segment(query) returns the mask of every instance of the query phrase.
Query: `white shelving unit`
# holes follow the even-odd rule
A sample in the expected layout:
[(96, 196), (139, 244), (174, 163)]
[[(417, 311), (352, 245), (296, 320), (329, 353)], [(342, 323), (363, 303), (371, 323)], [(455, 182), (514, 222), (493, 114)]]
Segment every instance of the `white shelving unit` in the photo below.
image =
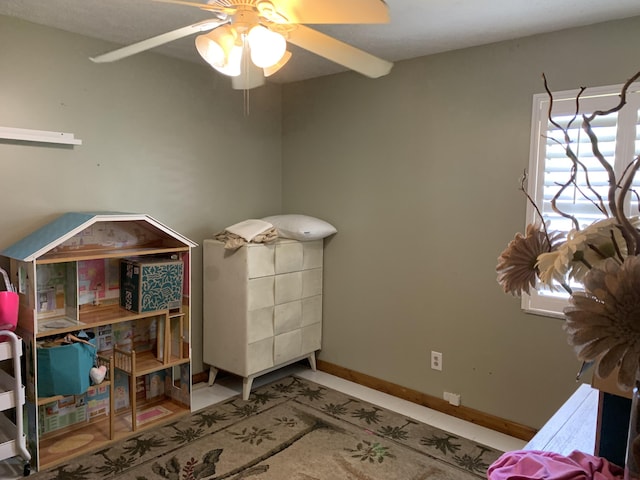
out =
[(24, 432), (23, 406), (25, 402), (25, 391), (21, 381), (21, 369), (20, 358), (22, 354), (22, 346), (21, 339), (11, 331), (0, 331), (0, 338), (5, 337), (9, 340), (0, 342), (0, 363), (4, 364), (11, 360), (12, 364), (11, 373), (3, 368), (0, 369), (0, 461), (19, 456), (24, 460), (24, 476), (29, 475), (31, 456), (26, 446), (26, 436)]

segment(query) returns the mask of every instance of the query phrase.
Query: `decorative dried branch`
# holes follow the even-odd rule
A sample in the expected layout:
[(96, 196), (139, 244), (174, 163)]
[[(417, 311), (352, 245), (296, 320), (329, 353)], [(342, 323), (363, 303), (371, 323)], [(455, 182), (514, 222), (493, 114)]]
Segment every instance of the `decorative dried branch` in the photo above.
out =
[(626, 103), (626, 98), (628, 90), (633, 83), (640, 78), (640, 71), (639, 71), (629, 79), (625, 83), (622, 88), (619, 96), (621, 101), (615, 106), (610, 109), (605, 111), (599, 110), (594, 111), (591, 116), (583, 116), (583, 120), (590, 122), (597, 116), (605, 116), (618, 111), (621, 110)]
[[(559, 124), (553, 119), (552, 114), (553, 104), (554, 100), (553, 95), (548, 85), (547, 79), (545, 74), (543, 72), (543, 84), (549, 98), (549, 106), (548, 110), (547, 117), (551, 124), (555, 126), (565, 134), (565, 144), (570, 144), (570, 139), (567, 132), (567, 129)], [(579, 110), (579, 99), (583, 92), (585, 91), (586, 87), (580, 87), (579, 93), (577, 94), (576, 101), (576, 110), (572, 119), (569, 123), (569, 125), (574, 121), (578, 114)]]
[(605, 159), (600, 150), (598, 144), (598, 140), (591, 126), (591, 122), (598, 116), (605, 116), (620, 111), (626, 104), (627, 92), (630, 87), (640, 76), (640, 71), (626, 81), (621, 90), (619, 103), (608, 110), (596, 110), (590, 115), (583, 115), (583, 122), (582, 127), (589, 137), (594, 155), (606, 171), (609, 179), (609, 188), (608, 197), (609, 209), (621, 226), (621, 233), (627, 245), (628, 254), (635, 255), (640, 254), (640, 233), (631, 225), (624, 212), (624, 201), (639, 167), (637, 157), (630, 163), (634, 164), (630, 168), (626, 168), (623, 176), (625, 181), (619, 186), (612, 165)]
[[(637, 190), (633, 188), (629, 188), (628, 193), (634, 197), (635, 197), (636, 210), (640, 213), (640, 195)], [(640, 156), (638, 156), (633, 159), (633, 161), (626, 166), (622, 176), (625, 178), (628, 174), (628, 170), (634, 165), (640, 161)]]
[(598, 143), (598, 139), (592, 129), (590, 121), (585, 118), (583, 121), (583, 129), (587, 134), (591, 142), (593, 154), (607, 173), (609, 186), (608, 195), (609, 211), (618, 219), (618, 209), (615, 200), (615, 194), (617, 187), (617, 183), (613, 167), (607, 160), (601, 152)]
[(530, 204), (532, 205), (535, 210), (537, 215), (540, 219), (545, 236), (550, 250), (552, 247), (552, 241), (548, 231), (547, 226), (541, 211), (533, 199), (528, 193), (525, 186), (527, 179), (527, 171), (525, 170), (522, 175), (520, 189), (525, 195)]
[(613, 229), (610, 232), (610, 237), (616, 253), (617, 258), (622, 262), (624, 261), (624, 257), (621, 252), (617, 241), (616, 240)]
[[(608, 217), (609, 215), (601, 196), (592, 186), (590, 181), (588, 169), (579, 159), (575, 154), (570, 147), (566, 147), (565, 152), (566, 156), (572, 160), (575, 170), (572, 169), (568, 183), (562, 184), (556, 183), (561, 189), (553, 198), (551, 202), (552, 209), (557, 213), (564, 217), (572, 219), (576, 229), (579, 229), (579, 225), (573, 216), (565, 213), (556, 208), (556, 202), (560, 195), (568, 186), (572, 185), (579, 192), (582, 197), (593, 204), (595, 208), (599, 210), (604, 216)], [(597, 200), (595, 200), (585, 193), (579, 186), (576, 180), (577, 176), (577, 167), (579, 166), (585, 174), (585, 182), (588, 189)], [(565, 144), (551, 137), (543, 136), (553, 142), (565, 148)], [(569, 124), (574, 120), (572, 119)]]
[(579, 224), (575, 216), (567, 213), (563, 211), (557, 207), (557, 201), (565, 190), (571, 185), (575, 185), (576, 181), (577, 169), (576, 162), (574, 162), (572, 166), (569, 180), (564, 184), (558, 184), (560, 188), (558, 190), (554, 195), (551, 200), (550, 204), (553, 211), (566, 218), (571, 220), (576, 230), (580, 228)]
[(592, 186), (589, 177), (589, 171), (585, 164), (581, 162), (571, 147), (571, 140), (569, 134), (569, 129), (578, 116), (580, 108), (580, 99), (587, 87), (580, 87), (578, 94), (576, 94), (574, 115), (565, 127), (561, 125), (553, 119), (552, 113), (553, 105), (553, 95), (550, 89), (545, 75), (543, 73), (543, 84), (549, 98), (549, 108), (547, 114), (549, 122), (562, 132), (564, 137), (564, 143), (552, 138), (551, 140), (564, 147), (566, 157), (570, 159), (573, 164), (568, 182), (559, 185), (561, 187), (551, 200), (551, 208), (558, 214), (572, 221), (575, 229), (579, 230), (580, 226), (575, 216), (560, 210), (557, 206), (557, 201), (565, 190), (572, 185), (577, 188), (577, 178), (578, 166), (584, 171), (586, 187), (597, 200), (585, 194), (583, 191), (579, 190), (580, 194), (593, 203), (596, 208), (605, 216), (609, 216), (602, 198), (599, 194)]
[[(632, 168), (629, 169), (619, 192), (617, 201), (621, 213), (618, 219), (622, 227), (623, 238), (627, 241), (628, 254), (632, 255), (636, 255), (640, 254), (640, 234), (636, 228), (631, 223), (623, 211), (624, 200), (630, 188), (636, 173), (640, 167), (640, 162), (638, 156), (631, 162), (633, 163)], [(627, 239), (628, 235), (632, 239)]]

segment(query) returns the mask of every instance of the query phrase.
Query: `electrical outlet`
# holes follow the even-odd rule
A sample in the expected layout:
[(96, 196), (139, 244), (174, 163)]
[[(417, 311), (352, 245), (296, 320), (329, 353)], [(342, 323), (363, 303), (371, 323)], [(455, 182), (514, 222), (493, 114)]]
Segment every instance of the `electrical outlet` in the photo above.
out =
[(459, 394), (448, 392), (445, 391), (443, 395), (444, 400), (448, 401), (450, 405), (456, 406), (460, 406), (461, 399), (461, 395)]
[(443, 359), (442, 354), (441, 352), (431, 351), (431, 367), (432, 369), (442, 371), (442, 363)]

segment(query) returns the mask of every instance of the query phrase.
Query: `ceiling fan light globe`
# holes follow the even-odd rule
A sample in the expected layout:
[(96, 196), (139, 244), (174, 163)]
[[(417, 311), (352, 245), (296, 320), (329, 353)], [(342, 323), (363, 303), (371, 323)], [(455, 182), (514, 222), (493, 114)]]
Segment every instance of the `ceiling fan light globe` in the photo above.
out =
[(221, 46), (216, 42), (210, 39), (205, 35), (196, 36), (195, 42), (196, 48), (201, 57), (208, 63), (213, 66), (222, 66), (226, 63), (225, 53)]
[(242, 45), (234, 45), (229, 53), (229, 54), (224, 65), (219, 65), (211, 64), (217, 71), (225, 75), (233, 77), (239, 76), (241, 72), (242, 57), (243, 49)]
[(291, 59), (292, 55), (291, 51), (285, 51), (285, 53), (280, 61), (276, 64), (269, 67), (263, 68), (263, 72), (265, 77), (269, 77), (277, 72)]
[(235, 44), (237, 36), (236, 32), (228, 25), (224, 25), (213, 30), (207, 34), (196, 37), (195, 43), (197, 50), (204, 60), (213, 66), (223, 67), (227, 64), (228, 59)]
[(272, 31), (261, 25), (255, 25), (249, 32), (247, 38), (250, 48), (251, 61), (258, 67), (262, 68), (266, 68), (274, 66), (282, 59), (286, 51), (286, 40), (281, 34)]

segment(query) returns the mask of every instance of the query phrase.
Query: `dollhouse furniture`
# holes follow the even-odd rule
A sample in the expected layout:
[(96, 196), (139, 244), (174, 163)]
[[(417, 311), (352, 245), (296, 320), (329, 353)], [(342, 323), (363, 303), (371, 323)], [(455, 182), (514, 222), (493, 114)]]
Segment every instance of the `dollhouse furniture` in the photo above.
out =
[(321, 348), (322, 312), (323, 240), (305, 241), (279, 239), (272, 243), (249, 243), (235, 250), (226, 249), (223, 242), (207, 238), (203, 244), (203, 361), (210, 366), (209, 385), (213, 384), (218, 370), (223, 370), (243, 377), (243, 399), (248, 399), (254, 378), (275, 369), (306, 358), (315, 371), (315, 352)]
[[(66, 213), (1, 252), (10, 265), (11, 282), (17, 286), (20, 302), (17, 331), (25, 342), (25, 373), (28, 445), (37, 469), (48, 468), (81, 454), (124, 439), (138, 430), (190, 413), (191, 375), (190, 306), (190, 252), (195, 243), (147, 215), (127, 213)], [(56, 370), (68, 355), (74, 355), (74, 349), (45, 352), (45, 348), (59, 348), (56, 343), (61, 338), (79, 332), (88, 334), (96, 352), (93, 364), (72, 359), (63, 370)], [(102, 365), (105, 379), (98, 384), (89, 384), (86, 375), (95, 378)], [(80, 377), (86, 385), (76, 382)]]

